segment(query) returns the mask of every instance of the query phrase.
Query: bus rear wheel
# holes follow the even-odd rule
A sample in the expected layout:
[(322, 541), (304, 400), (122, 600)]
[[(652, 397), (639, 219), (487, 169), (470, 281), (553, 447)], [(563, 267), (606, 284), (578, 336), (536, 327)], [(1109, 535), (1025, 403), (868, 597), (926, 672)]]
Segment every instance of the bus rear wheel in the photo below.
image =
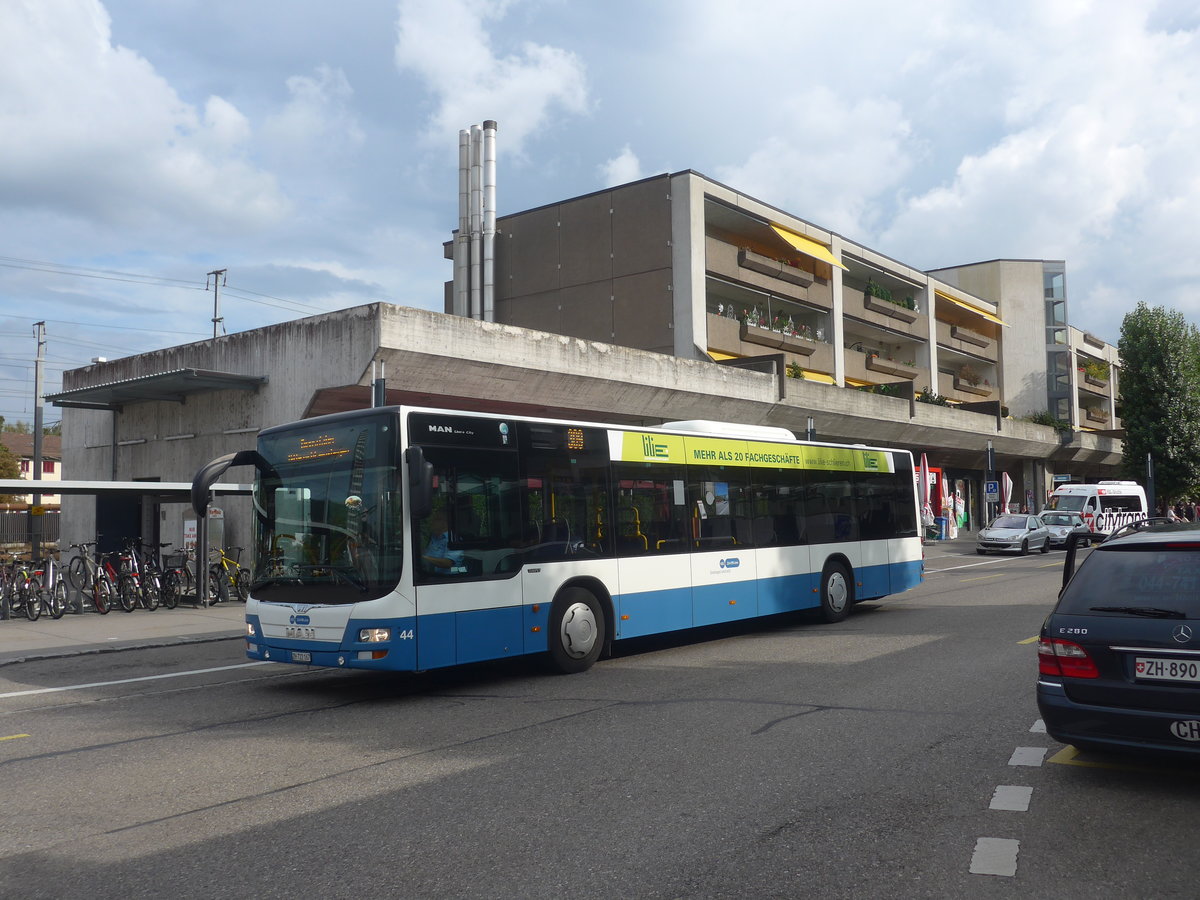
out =
[(820, 613), (822, 620), (828, 623), (841, 622), (847, 618), (854, 600), (852, 580), (844, 565), (838, 562), (829, 562), (822, 573), (820, 592)]
[(559, 672), (569, 674), (581, 672), (589, 668), (600, 656), (606, 637), (606, 623), (602, 607), (594, 595), (583, 588), (568, 588), (555, 599), (550, 612), (548, 631), (548, 647), (551, 664)]

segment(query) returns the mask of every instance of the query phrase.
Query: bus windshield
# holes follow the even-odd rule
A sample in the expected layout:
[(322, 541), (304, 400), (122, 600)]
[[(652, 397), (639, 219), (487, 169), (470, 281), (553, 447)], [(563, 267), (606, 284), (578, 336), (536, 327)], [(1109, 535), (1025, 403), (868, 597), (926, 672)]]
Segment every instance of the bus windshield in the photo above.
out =
[(397, 470), (398, 436), (394, 415), (375, 413), (317, 426), (301, 423), (260, 434), (258, 449), (272, 474), (258, 477), (254, 487), (255, 549), (251, 590), (258, 599), (276, 602), (299, 602), (313, 604), (345, 604), (382, 597), (397, 585), (401, 571), (401, 500)]

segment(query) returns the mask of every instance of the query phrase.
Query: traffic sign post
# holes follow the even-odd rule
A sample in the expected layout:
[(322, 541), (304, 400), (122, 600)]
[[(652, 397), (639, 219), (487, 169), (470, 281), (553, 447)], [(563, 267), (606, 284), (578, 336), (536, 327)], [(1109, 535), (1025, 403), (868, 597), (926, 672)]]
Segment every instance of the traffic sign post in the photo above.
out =
[(985, 499), (989, 502), (998, 502), (1000, 499), (1000, 484), (998, 481), (990, 480), (985, 482)]

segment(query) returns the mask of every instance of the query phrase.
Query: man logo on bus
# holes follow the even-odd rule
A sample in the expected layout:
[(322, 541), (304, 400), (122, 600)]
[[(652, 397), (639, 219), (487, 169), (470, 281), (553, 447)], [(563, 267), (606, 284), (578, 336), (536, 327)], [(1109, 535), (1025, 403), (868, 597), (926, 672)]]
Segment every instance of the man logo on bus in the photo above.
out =
[(669, 457), (668, 448), (666, 444), (655, 443), (653, 436), (649, 435), (642, 435), (643, 452), (646, 457), (665, 459)]

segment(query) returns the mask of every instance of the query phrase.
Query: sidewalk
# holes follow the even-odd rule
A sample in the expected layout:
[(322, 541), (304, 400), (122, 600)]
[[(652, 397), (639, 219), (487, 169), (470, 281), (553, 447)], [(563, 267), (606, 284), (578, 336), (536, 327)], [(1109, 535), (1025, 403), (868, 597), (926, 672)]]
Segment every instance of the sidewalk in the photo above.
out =
[(78, 614), (68, 613), (57, 622), (44, 614), (37, 622), (31, 622), (23, 616), (0, 621), (0, 666), (25, 661), (125, 649), (166, 646), (194, 642), (237, 639), (245, 635), (245, 605), (237, 602), (226, 602), (204, 609), (184, 601), (174, 611), (161, 608), (152, 612), (139, 608), (128, 614), (118, 607), (104, 616), (91, 611)]

